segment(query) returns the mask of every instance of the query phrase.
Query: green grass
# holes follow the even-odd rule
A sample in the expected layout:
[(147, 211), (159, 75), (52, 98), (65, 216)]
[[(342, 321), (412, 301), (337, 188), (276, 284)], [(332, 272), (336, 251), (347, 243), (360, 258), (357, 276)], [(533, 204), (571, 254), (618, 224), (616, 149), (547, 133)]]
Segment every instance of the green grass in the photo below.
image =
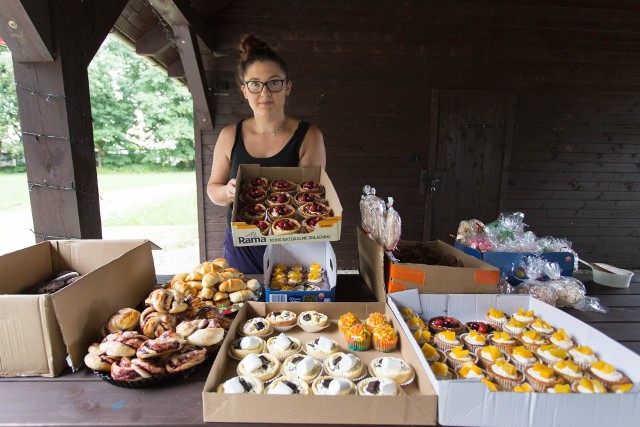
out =
[(195, 183), (195, 172), (167, 172), (127, 173), (108, 171), (110, 172), (98, 172), (98, 183), (100, 192), (143, 187), (153, 187), (166, 184)]
[(4, 174), (0, 174), (0, 196), (0, 210), (2, 210), (24, 206), (28, 206), (30, 202), (29, 197), (29, 193), (26, 173)]
[(152, 203), (144, 207), (126, 211), (116, 215), (113, 215), (103, 221), (102, 226), (144, 226), (197, 224), (197, 206), (196, 191), (187, 194), (174, 195), (170, 198)]

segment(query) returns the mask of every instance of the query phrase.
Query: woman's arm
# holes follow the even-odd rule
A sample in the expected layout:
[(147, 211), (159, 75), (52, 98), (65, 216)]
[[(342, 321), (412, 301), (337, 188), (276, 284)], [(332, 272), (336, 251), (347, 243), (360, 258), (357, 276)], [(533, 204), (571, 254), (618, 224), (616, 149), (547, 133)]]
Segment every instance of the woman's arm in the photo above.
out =
[(322, 133), (318, 127), (312, 124), (309, 128), (301, 145), (300, 152), (299, 166), (319, 165), (326, 169), (326, 152)]
[(227, 206), (231, 204), (233, 200), (235, 192), (235, 179), (228, 180), (231, 166), (231, 160), (230, 158), (235, 136), (235, 125), (228, 125), (220, 133), (214, 149), (212, 164), (211, 173), (207, 186), (207, 193), (212, 202), (221, 206)]

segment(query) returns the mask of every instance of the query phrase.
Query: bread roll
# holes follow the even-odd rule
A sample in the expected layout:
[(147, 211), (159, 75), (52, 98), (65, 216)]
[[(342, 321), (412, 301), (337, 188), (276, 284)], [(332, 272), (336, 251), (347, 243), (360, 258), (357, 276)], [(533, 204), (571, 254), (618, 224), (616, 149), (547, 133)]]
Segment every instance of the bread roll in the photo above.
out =
[(185, 296), (196, 295), (197, 291), (198, 290), (192, 287), (191, 287), (189, 283), (179, 280), (181, 281), (176, 281), (171, 284), (170, 288), (175, 290), (179, 292)]
[(238, 270), (239, 269), (231, 268), (227, 268), (223, 270), (222, 273), (230, 274), (232, 276), (229, 278), (242, 278), (244, 277), (243, 273)]
[(179, 273), (175, 275), (174, 276), (169, 283), (172, 285), (174, 282), (179, 281), (185, 281), (183, 280), (187, 277), (188, 273)]
[(223, 258), (216, 258), (212, 263), (218, 266), (223, 269), (228, 268), (229, 268), (229, 264), (227, 260)]
[(255, 296), (252, 291), (248, 290), (241, 290), (229, 294), (230, 302), (235, 303), (246, 301), (252, 298)]
[(222, 277), (219, 273), (215, 272), (209, 272), (204, 275), (201, 282), (202, 282), (202, 286), (206, 288), (213, 288), (224, 280), (223, 279)]
[(216, 307), (220, 308), (221, 307), (227, 307), (232, 304), (229, 298), (226, 298), (215, 302)]
[(228, 292), (228, 293), (246, 289), (246, 284), (242, 279), (233, 278), (226, 281), (220, 284), (219, 289), (220, 292)]
[(130, 331), (136, 328), (140, 319), (141, 313), (133, 308), (123, 308), (110, 318), (107, 324), (107, 330), (109, 334), (114, 332), (118, 330), (125, 331)]
[(246, 288), (254, 292), (258, 290), (261, 286), (257, 279), (250, 279), (246, 284)]
[(214, 302), (226, 299), (230, 298), (229, 297), (228, 293), (224, 292), (216, 292), (213, 296), (213, 298), (212, 298)]
[(200, 290), (203, 288), (203, 285), (201, 281), (199, 280), (193, 280), (191, 281), (187, 281), (186, 284), (187, 282), (190, 286), (199, 291)]
[(200, 273), (200, 271), (194, 270), (183, 280), (187, 281), (191, 281), (194, 280), (198, 281), (202, 280), (203, 274)]
[(214, 295), (214, 290), (210, 288), (203, 288), (198, 294), (199, 297), (206, 300), (211, 300)]

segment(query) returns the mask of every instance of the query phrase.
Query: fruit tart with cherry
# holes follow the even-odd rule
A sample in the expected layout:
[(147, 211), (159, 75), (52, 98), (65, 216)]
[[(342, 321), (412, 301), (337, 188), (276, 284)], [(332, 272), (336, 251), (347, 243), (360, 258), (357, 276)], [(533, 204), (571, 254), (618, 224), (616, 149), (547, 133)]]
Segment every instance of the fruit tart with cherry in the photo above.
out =
[(432, 334), (445, 331), (453, 331), (457, 335), (462, 334), (465, 330), (464, 325), (457, 319), (452, 317), (444, 316), (437, 316), (429, 319), (427, 324), (428, 328)]
[(268, 217), (273, 221), (277, 219), (284, 218), (292, 218), (295, 214), (296, 210), (293, 206), (285, 204), (278, 204), (269, 207), (267, 213)]
[(254, 220), (264, 220), (267, 211), (264, 205), (260, 204), (251, 204), (243, 207), (238, 215), (241, 219), (245, 221), (250, 222)]
[(324, 204), (315, 202), (311, 202), (303, 205), (298, 208), (298, 211), (302, 217), (307, 218), (313, 216), (320, 216), (327, 217), (332, 215), (332, 209), (328, 206)]
[(278, 219), (273, 222), (272, 227), (272, 234), (277, 235), (282, 235), (293, 234), (298, 233), (301, 227), (300, 223), (296, 220), (292, 218), (281, 218), (283, 219)]
[(299, 207), (307, 203), (315, 202), (317, 203), (321, 203), (321, 198), (320, 194), (303, 191), (296, 194), (293, 198), (293, 204)]
[(247, 190), (253, 188), (261, 188), (265, 190), (266, 191), (269, 185), (269, 181), (265, 178), (261, 177), (255, 177), (257, 178), (252, 178), (248, 179), (243, 182), (243, 189)]
[(291, 197), (288, 193), (280, 192), (270, 194), (267, 198), (266, 196), (266, 203), (270, 206), (272, 206), (280, 204), (291, 204)]
[(290, 180), (282, 179), (278, 179), (280, 180), (275, 180), (271, 182), (270, 187), (271, 192), (285, 192), (290, 193), (296, 191), (297, 185)]
[(306, 192), (319, 194), (323, 194), (324, 192), (324, 186), (318, 182), (314, 181), (306, 181), (299, 184), (298, 189), (301, 192)]

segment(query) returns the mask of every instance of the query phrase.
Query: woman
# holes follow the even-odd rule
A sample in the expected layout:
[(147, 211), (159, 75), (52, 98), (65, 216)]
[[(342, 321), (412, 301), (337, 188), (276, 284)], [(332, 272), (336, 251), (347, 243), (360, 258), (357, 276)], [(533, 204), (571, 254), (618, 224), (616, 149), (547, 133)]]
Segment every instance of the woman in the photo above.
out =
[[(286, 115), (284, 111), (286, 98), (291, 92), (293, 83), (288, 77), (288, 69), (285, 61), (265, 43), (250, 35), (245, 35), (240, 42), (241, 57), (238, 66), (238, 79), (243, 96), (248, 102), (253, 112), (253, 116), (236, 124), (226, 126), (221, 132), (214, 149), (211, 175), (207, 187), (208, 196), (216, 204), (223, 206), (231, 206), (236, 190), (236, 176), (239, 164), (259, 164), (266, 167), (276, 167), (319, 165), (326, 167), (326, 155), (322, 133), (318, 127)], [(224, 256), (232, 266), (245, 273), (262, 273), (265, 246), (234, 247), (229, 225), (231, 214), (231, 207), (227, 215), (227, 226), (224, 244)]]

